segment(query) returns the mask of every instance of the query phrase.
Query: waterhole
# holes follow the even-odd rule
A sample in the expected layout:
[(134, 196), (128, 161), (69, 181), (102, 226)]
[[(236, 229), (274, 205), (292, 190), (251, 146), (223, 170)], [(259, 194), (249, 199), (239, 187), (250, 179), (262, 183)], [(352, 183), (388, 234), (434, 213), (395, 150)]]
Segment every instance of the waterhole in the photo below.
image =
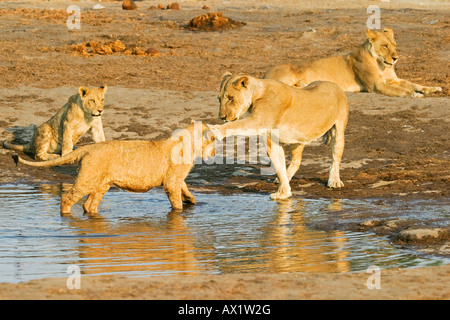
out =
[[(171, 212), (170, 204), (163, 190), (154, 189), (146, 193), (136, 194), (112, 188), (105, 196), (99, 208), (100, 215), (85, 215), (80, 204), (74, 205), (71, 216), (59, 216), (59, 198), (71, 185), (57, 184), (53, 185), (0, 185), (0, 282), (17, 282), (49, 277), (67, 277), (67, 267), (77, 265), (83, 275), (158, 276), (171, 275), (192, 275), (238, 273), (326, 272), (351, 272), (365, 270), (373, 264), (383, 268), (397, 267), (405, 268), (449, 263), (447, 258), (432, 256), (419, 256), (410, 251), (393, 246), (386, 237), (378, 236), (370, 232), (338, 231), (319, 231), (307, 227), (311, 222), (325, 220), (332, 215), (346, 209), (356, 213), (366, 210), (380, 210), (373, 200), (342, 200), (294, 198), (283, 202), (271, 201), (268, 195), (247, 193), (232, 195), (213, 194), (194, 192), (198, 202), (181, 213)], [(429, 212), (427, 219), (438, 218), (449, 214), (435, 209), (432, 202), (422, 201), (418, 213)], [(387, 205), (382, 210), (395, 210)]]

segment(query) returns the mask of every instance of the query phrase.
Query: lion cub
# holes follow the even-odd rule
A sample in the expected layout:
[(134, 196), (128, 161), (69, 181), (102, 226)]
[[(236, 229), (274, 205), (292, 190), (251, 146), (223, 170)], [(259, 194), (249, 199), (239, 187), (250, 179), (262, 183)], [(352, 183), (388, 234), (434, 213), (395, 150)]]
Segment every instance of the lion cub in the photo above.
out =
[(185, 180), (193, 166), (195, 156), (202, 155), (204, 159), (214, 156), (214, 138), (207, 139), (204, 134), (209, 128), (199, 122), (192, 122), (189, 126), (177, 133), (173, 134), (171, 138), (157, 141), (109, 141), (83, 146), (61, 158), (42, 162), (31, 162), (14, 155), (14, 160), (28, 165), (38, 167), (48, 167), (77, 162), (80, 163), (78, 176), (74, 185), (61, 199), (61, 214), (70, 213), (72, 206), (85, 195), (89, 195), (84, 205), (85, 212), (97, 213), (99, 204), (105, 193), (113, 186), (134, 192), (145, 192), (155, 187), (163, 185), (166, 193), (174, 209), (182, 209), (182, 201), (196, 204), (196, 199), (188, 189)]
[(74, 146), (77, 142), (86, 132), (90, 130), (95, 143), (105, 141), (105, 137), (102, 124), (101, 115), (104, 109), (104, 97), (108, 86), (103, 86), (99, 88), (89, 89), (83, 86), (78, 89), (78, 94), (71, 96), (66, 104), (51, 118), (46, 122), (37, 128), (30, 143), (22, 145), (9, 144), (14, 138), (6, 140), (3, 144), (4, 148), (19, 151), (23, 151), (33, 154), (35, 159), (44, 161), (58, 158), (60, 154), (63, 156), (71, 152)]

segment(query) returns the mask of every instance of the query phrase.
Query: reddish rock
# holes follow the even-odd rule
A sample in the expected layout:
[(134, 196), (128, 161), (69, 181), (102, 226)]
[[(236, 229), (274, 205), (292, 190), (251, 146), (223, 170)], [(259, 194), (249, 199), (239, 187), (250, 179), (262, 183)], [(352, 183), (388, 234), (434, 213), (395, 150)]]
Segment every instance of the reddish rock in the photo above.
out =
[(193, 18), (189, 23), (186, 29), (197, 31), (215, 31), (226, 30), (243, 26), (246, 23), (237, 21), (223, 16), (222, 12), (212, 12), (210, 13)]
[(167, 7), (167, 9), (176, 10), (180, 10), (180, 7), (178, 3), (175, 2), (170, 4)]
[(160, 54), (160, 52), (154, 48), (150, 48), (146, 50), (146, 54), (150, 56), (159, 56)]
[(137, 7), (133, 0), (123, 0), (122, 7), (123, 10), (136, 10), (137, 8)]

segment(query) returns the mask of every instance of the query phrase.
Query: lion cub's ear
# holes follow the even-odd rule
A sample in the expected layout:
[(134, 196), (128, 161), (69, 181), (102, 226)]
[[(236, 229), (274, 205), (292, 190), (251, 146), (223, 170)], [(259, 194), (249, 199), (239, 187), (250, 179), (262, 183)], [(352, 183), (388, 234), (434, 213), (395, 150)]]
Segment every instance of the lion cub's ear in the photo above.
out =
[(87, 94), (89, 90), (87, 87), (82, 86), (80, 87), (79, 88), (79, 93), (82, 98), (84, 98)]
[(394, 33), (393, 29), (389, 28), (385, 28), (383, 31), (383, 32), (388, 34), (389, 35), (393, 38), (394, 38)]
[(234, 83), (234, 86), (238, 89), (244, 87), (242, 88), (246, 88), (248, 87), (249, 79), (247, 76), (244, 76), (240, 78)]
[(107, 93), (106, 92), (108, 88), (107, 85), (104, 85), (99, 88), (103, 90), (103, 93)]
[(226, 72), (221, 76), (220, 81), (222, 82), (227, 78), (232, 76), (232, 75), (231, 73), (227, 71), (228, 72)]

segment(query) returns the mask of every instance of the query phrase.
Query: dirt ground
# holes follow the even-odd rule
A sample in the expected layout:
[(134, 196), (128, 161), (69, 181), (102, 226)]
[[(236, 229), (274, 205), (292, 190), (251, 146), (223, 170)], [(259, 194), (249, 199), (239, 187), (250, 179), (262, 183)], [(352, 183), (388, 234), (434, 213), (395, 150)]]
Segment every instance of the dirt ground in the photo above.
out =
[[(444, 1), (336, 1), (263, 1), (178, 1), (182, 10), (153, 10), (149, 7), (169, 3), (154, 1), (138, 1), (138, 11), (123, 11), (120, 1), (101, 1), (103, 9), (93, 10), (96, 1), (46, 1), (30, 0), (19, 2), (0, 1), (0, 109), (0, 140), (15, 135), (21, 142), (30, 137), (31, 124), (39, 125), (55, 113), (80, 86), (109, 85), (103, 122), (107, 139), (156, 139), (169, 136), (173, 130), (184, 127), (192, 119), (219, 125), (217, 94), (220, 76), (226, 71), (260, 77), (274, 65), (291, 61), (305, 61), (349, 52), (364, 41), (368, 6), (375, 3), (381, 7), (382, 26), (394, 28), (400, 58), (396, 70), (400, 77), (425, 85), (442, 87), (443, 91), (424, 98), (393, 98), (369, 93), (349, 93), (350, 111), (341, 176), (346, 186), (338, 191), (326, 188), (331, 151), (329, 147), (316, 143), (305, 148), (302, 167), (291, 183), (294, 195), (317, 198), (432, 199), (448, 208), (450, 172), (449, 123), (450, 116), (449, 81), (450, 59), (449, 4)], [(129, 298), (296, 299), (361, 298), (448, 299), (449, 266), (422, 269), (385, 271), (394, 280), (388, 290), (379, 290), (380, 296), (355, 287), (355, 280), (368, 275), (248, 275), (218, 276), (193, 279), (106, 279), (113, 292), (105, 294), (101, 280), (94, 278), (86, 280), (87, 291), (65, 294), (54, 279), (40, 280), (22, 284), (0, 284), (0, 297), (4, 299), (27, 298)], [(194, 189), (228, 193), (273, 192), (277, 187), (272, 176), (260, 174), (261, 165), (204, 165), (195, 167), (187, 181)], [(0, 149), (0, 183), (30, 183), (73, 182), (74, 167), (39, 169), (13, 165), (10, 150)], [(191, 18), (207, 13), (221, 11), (227, 18), (246, 23), (224, 31), (204, 32), (187, 30)], [(81, 30), (68, 30), (66, 7), (74, 3), (81, 7)], [(448, 230), (430, 250), (448, 257), (450, 239)], [(107, 45), (118, 40), (127, 48), (117, 52), (93, 51), (89, 43)], [(173, 290), (151, 292), (161, 282)], [(332, 282), (334, 290), (325, 290), (319, 283)], [(261, 289), (272, 285), (280, 290), (271, 292)], [(186, 294), (182, 283), (195, 289)], [(92, 142), (87, 135), (79, 144)], [(410, 222), (407, 227), (417, 227), (420, 222)], [(207, 282), (204, 294), (196, 289), (202, 287)], [(319, 228), (328, 229), (336, 225), (331, 224)], [(247, 168), (246, 175), (236, 174)], [(425, 282), (429, 290), (422, 290)], [(207, 4), (211, 10), (201, 8)]]

